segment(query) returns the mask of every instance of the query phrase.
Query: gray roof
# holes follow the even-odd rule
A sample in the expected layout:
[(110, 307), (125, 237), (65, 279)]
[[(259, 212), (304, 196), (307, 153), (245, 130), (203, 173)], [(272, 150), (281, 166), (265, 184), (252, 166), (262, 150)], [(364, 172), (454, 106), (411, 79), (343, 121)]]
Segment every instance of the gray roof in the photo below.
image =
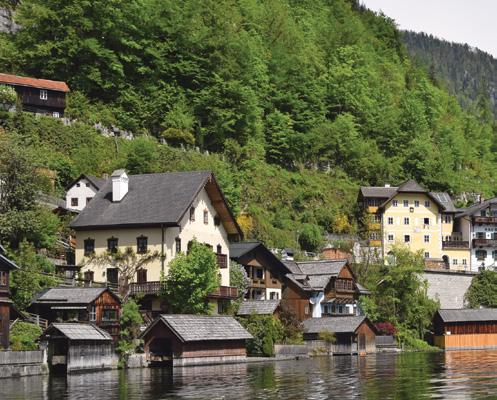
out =
[(230, 243), (229, 248), (229, 252), (230, 258), (235, 259), (237, 259), (248, 253), (258, 247), (259, 246), (263, 243), (256, 241), (252, 242), (244, 242)]
[(238, 310), (237, 315), (249, 315), (253, 314), (262, 315), (273, 315), (280, 303), (280, 300), (246, 300), (241, 303)]
[(75, 323), (54, 323), (46, 330), (56, 329), (70, 340), (91, 340), (108, 341), (112, 341), (112, 338), (109, 333), (91, 324)]
[(497, 321), (497, 307), (492, 309), (440, 309), (438, 313), (444, 322), (466, 322), (493, 321)]
[(406, 192), (411, 193), (413, 192), (426, 193), (429, 191), (420, 185), (414, 180), (411, 179), (405, 182), (397, 188), (397, 192)]
[(484, 209), (485, 209), (491, 205), (497, 205), (497, 197), (492, 198), (473, 205), (463, 210), (464, 211), (456, 216), (456, 217), (460, 217), (473, 215), (478, 212)]
[(75, 287), (59, 287), (57, 288), (48, 288), (37, 294), (32, 303), (35, 304), (88, 304), (92, 302), (101, 295), (101, 294), (110, 289), (103, 287), (97, 288)]
[(285, 276), (302, 289), (308, 291), (324, 290), (332, 277), (336, 277), (347, 264), (347, 259), (339, 259), (337, 260), (326, 260), (301, 262), (291, 261), (283, 261), (284, 265), (292, 272)]
[[(129, 176), (128, 192), (120, 202), (112, 202), (112, 183), (110, 179), (99, 191), (92, 200), (72, 222), (71, 227), (78, 230), (89, 229), (141, 226), (177, 226), (199, 193), (210, 181), (218, 187), (211, 172), (173, 172), (165, 173), (134, 175)], [(226, 204), (226, 209), (230, 216), (233, 232), (228, 233), (237, 233), (242, 236), (241, 230)], [(219, 188), (220, 198), (225, 201)]]
[(448, 193), (444, 192), (429, 192), (430, 196), (435, 199), (441, 204), (443, 205), (444, 211), (449, 212), (456, 212), (457, 210), (454, 204), (452, 199)]
[(18, 269), (19, 267), (12, 261), (3, 254), (3, 251), (1, 251), (0, 254), (0, 266), (10, 269)]
[(360, 284), (356, 282), (355, 284), (357, 289), (360, 294), (367, 295), (371, 294), (371, 291)]
[(381, 186), (383, 187), (362, 187), (361, 186), (360, 191), (363, 196), (363, 197), (370, 198), (388, 198), (397, 192), (398, 187), (385, 187)]
[(68, 190), (72, 187), (82, 179), (86, 179), (87, 180), (98, 190), (103, 187), (103, 186), (107, 181), (107, 179), (101, 178), (91, 175), (85, 174), (81, 174), (66, 187), (66, 190)]
[(308, 319), (303, 322), (303, 327), (304, 333), (319, 333), (325, 331), (336, 333), (354, 333), (366, 318), (365, 316), (341, 316), (339, 317), (334, 317), (312, 318)]
[(214, 316), (162, 314), (142, 333), (142, 338), (156, 324), (160, 322), (164, 323), (182, 342), (201, 341), (232, 340), (240, 340), (251, 339), (252, 337), (240, 324), (237, 320), (229, 316)]

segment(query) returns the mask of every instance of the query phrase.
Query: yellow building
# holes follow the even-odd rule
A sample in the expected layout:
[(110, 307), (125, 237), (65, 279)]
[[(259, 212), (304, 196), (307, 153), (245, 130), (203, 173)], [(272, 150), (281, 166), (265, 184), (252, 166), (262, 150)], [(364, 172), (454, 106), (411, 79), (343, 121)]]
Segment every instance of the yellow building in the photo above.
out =
[(366, 226), (369, 236), (371, 247), (380, 247), (385, 258), (394, 246), (406, 246), (413, 252), (422, 251), (428, 267), (441, 267), (455, 269), (469, 269), (470, 255), (469, 242), (462, 241), (462, 235), (454, 230), (454, 217), (457, 211), (449, 195), (443, 192), (431, 192), (421, 186), (411, 179), (398, 187), (362, 187), (360, 192), (359, 199), (365, 213)]
[[(101, 254), (107, 251), (123, 250), (129, 246), (137, 253), (157, 252), (159, 256), (156, 260), (137, 271), (130, 286), (130, 294), (156, 295), (159, 291), (161, 273), (167, 274), (169, 262), (180, 252), (186, 252), (190, 242), (194, 239), (212, 248), (217, 256), (221, 286), (211, 297), (215, 303), (219, 299), (229, 299), (234, 297), (236, 291), (229, 286), (229, 241), (240, 241), (242, 233), (236, 222), (212, 173), (208, 172), (186, 172), (134, 175), (128, 176), (124, 170), (117, 170), (84, 209), (79, 216), (74, 219), (70, 226), (76, 231), (76, 264), (82, 266), (81, 271), (87, 283), (105, 283), (111, 285), (119, 285), (119, 271), (110, 265), (104, 266), (91, 262), (91, 256)], [(162, 311), (158, 298), (149, 298), (148, 307), (153, 311)]]

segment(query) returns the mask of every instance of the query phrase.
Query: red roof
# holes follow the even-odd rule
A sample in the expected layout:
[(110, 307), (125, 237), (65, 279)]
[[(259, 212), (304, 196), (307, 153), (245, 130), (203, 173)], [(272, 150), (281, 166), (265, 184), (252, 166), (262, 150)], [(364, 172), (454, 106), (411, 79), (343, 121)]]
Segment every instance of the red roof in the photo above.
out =
[(0, 84), (8, 84), (13, 85), (33, 87), (43, 89), (65, 92), (69, 92), (69, 87), (65, 82), (59, 81), (55, 81), (43, 79), (39, 79), (6, 74), (0, 73)]

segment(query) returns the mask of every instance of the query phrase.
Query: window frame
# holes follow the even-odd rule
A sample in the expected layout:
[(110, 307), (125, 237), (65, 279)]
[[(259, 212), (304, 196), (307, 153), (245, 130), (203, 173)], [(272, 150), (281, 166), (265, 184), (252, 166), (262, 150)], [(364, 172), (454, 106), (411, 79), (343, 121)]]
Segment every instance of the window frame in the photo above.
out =
[[(107, 239), (107, 251), (112, 254), (113, 254), (117, 253), (119, 245), (119, 239), (112, 236), (112, 237)], [(110, 245), (113, 243), (115, 242), (115, 245), (113, 246)]]
[(40, 89), (40, 100), (42, 100), (47, 101), (48, 99), (48, 90), (44, 89)]
[(146, 237), (143, 234), (136, 238), (137, 254), (146, 254), (148, 251), (148, 237)]
[(179, 254), (181, 251), (181, 239), (180, 237), (176, 237), (175, 240), (175, 254)]
[(204, 225), (208, 225), (209, 221), (209, 213), (207, 209), (204, 209), (203, 214), (203, 221)]
[[(111, 308), (106, 308), (102, 310), (102, 319), (101, 317), (102, 322), (117, 322), (119, 319), (119, 314), (117, 309)], [(112, 313), (114, 316), (114, 318), (106, 318), (106, 314), (109, 314), (107, 313)]]
[(394, 218), (392, 217), (388, 217), (387, 222), (388, 225), (394, 225)]
[(71, 207), (78, 207), (79, 205), (79, 198), (75, 197), (72, 197), (71, 200)]
[(430, 235), (424, 235), (424, 243), (430, 243)]
[(403, 207), (404, 207), (408, 208), (409, 206), (409, 200), (403, 200)]
[(410, 225), (410, 218), (408, 217), (404, 217), (404, 225)]
[(425, 200), (424, 204), (426, 208), (430, 208), (431, 204), (429, 200)]
[[(83, 248), (84, 252), (84, 256), (87, 257), (92, 255), (95, 254), (95, 239), (91, 238), (88, 238), (83, 241), (84, 246)], [(87, 245), (91, 242), (91, 246), (89, 246)], [(91, 247), (91, 251), (89, 250), (87, 250)]]
[(392, 203), (393, 208), (394, 207), (398, 207), (398, 200), (393, 200)]
[(414, 203), (414, 207), (416, 207), (416, 208), (420, 206), (420, 204), (419, 200), (415, 200)]
[(189, 212), (189, 218), (190, 222), (194, 222), (195, 220), (195, 207), (193, 206), (191, 206)]
[(9, 275), (8, 271), (0, 270), (0, 286), (5, 287), (7, 287), (9, 284)]
[(404, 243), (410, 243), (411, 241), (411, 236), (409, 235), (404, 235)]

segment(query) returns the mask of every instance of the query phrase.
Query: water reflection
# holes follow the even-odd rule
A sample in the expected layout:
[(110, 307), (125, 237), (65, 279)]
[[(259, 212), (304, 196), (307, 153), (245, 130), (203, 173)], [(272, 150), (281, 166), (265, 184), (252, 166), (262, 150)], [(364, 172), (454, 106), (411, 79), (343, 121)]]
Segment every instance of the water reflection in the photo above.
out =
[(253, 399), (304, 399), (308, 400), (341, 399), (412, 399), (435, 398), (464, 399), (497, 396), (497, 351), (466, 351), (468, 352), (386, 354), (364, 357), (326, 357), (307, 360), (267, 363), (183, 368), (173, 371), (169, 369), (140, 369), (124, 371), (109, 371), (72, 375), (68, 377), (31, 377), (1, 380), (0, 400), (17, 399), (43, 400), (62, 399), (108, 400), (141, 399), (145, 400), (158, 399), (234, 399), (238, 400)]

